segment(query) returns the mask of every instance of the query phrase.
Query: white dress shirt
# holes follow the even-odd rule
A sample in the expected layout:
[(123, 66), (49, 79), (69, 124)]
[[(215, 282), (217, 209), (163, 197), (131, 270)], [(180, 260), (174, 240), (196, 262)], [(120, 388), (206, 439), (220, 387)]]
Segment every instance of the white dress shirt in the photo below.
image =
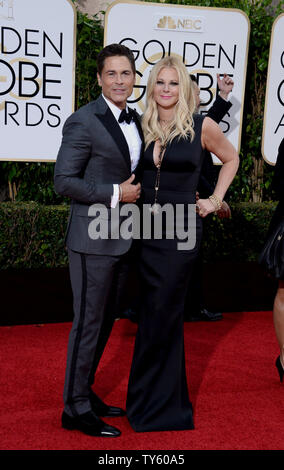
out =
[[(127, 124), (125, 121), (121, 123), (118, 122), (120, 115), (122, 110), (115, 105), (111, 102), (103, 95), (102, 95), (113, 114), (119, 125), (124, 135), (128, 145), (129, 149), (131, 164), (131, 172), (133, 173), (137, 166), (139, 160), (141, 148), (141, 139), (138, 130), (134, 121), (132, 120), (130, 124)], [(113, 188), (114, 192), (111, 201), (111, 207), (115, 208), (119, 199), (119, 185), (114, 183)], [(127, 112), (127, 105), (126, 110)]]

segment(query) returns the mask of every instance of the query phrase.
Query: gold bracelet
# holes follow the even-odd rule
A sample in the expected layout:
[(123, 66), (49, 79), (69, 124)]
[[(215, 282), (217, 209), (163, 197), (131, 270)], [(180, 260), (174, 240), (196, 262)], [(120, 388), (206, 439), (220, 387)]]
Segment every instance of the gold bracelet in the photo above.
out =
[(222, 202), (220, 198), (215, 194), (214, 193), (210, 196), (209, 197), (210, 201), (212, 202), (216, 209), (216, 211), (220, 210), (222, 206)]

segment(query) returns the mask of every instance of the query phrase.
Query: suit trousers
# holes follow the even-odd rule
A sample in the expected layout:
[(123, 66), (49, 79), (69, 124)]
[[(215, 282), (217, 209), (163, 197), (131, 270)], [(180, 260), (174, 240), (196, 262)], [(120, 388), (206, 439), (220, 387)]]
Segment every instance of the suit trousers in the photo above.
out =
[(67, 414), (74, 416), (85, 413), (91, 410), (91, 405), (89, 399), (90, 389), (94, 382), (95, 373), (113, 326), (115, 318), (118, 317), (123, 307), (123, 295), (128, 276), (131, 258), (131, 248), (127, 253), (120, 256), (110, 256), (79, 253), (68, 249), (70, 278), (73, 294), (73, 303), (74, 317), (68, 344), (66, 373), (63, 397), (64, 401), (64, 409)]

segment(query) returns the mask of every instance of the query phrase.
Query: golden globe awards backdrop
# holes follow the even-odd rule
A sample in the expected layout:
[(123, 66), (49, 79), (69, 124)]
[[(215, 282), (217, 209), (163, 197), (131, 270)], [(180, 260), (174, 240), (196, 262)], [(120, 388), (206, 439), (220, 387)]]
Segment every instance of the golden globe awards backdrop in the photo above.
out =
[(135, 89), (128, 102), (139, 112), (143, 113), (145, 105), (145, 91), (148, 75), (153, 65), (164, 56), (176, 54), (184, 61), (189, 73), (196, 74), (201, 91), (201, 99), (203, 103), (200, 112), (205, 112), (214, 102), (217, 90), (217, 73), (230, 75), (235, 83), (231, 99), (233, 106), (220, 124), (223, 131), (238, 151), (240, 146), (241, 129), (245, 86), (250, 25), (248, 17), (240, 10), (138, 2), (129, 0), (113, 2), (107, 10), (105, 20), (105, 34), (104, 41), (105, 45), (116, 42), (124, 44), (133, 51), (136, 61), (137, 74)]
[(62, 127), (67, 117), (72, 113), (74, 104), (75, 48), (75, 37), (76, 13), (71, 0), (0, 0), (0, 131), (1, 135), (0, 160), (39, 161), (55, 161), (61, 140)]
[(284, 136), (284, 13), (274, 20), (271, 39), (268, 71), (265, 106), (262, 145), (262, 154), (264, 159), (270, 164), (274, 165), (276, 161), (279, 146)]

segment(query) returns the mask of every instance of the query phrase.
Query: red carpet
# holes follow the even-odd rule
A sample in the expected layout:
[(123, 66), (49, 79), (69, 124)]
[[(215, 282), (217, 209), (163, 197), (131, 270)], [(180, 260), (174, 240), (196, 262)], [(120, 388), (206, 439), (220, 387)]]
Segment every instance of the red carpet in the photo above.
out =
[[(66, 349), (70, 323), (4, 327), (0, 328), (0, 349), (1, 365), (0, 388), (1, 399), (0, 418), (0, 450), (7, 450), (173, 450), (284, 450), (284, 385), (280, 383), (274, 363), (278, 350), (273, 328), (271, 312), (225, 314), (223, 321), (215, 323), (185, 323), (185, 332), (189, 387), (195, 413), (195, 431), (134, 433), (125, 417), (104, 420), (122, 429), (122, 437), (106, 439), (90, 437), (76, 431), (64, 431), (59, 424), (62, 410), (62, 392), (64, 377)], [(109, 403), (124, 406), (133, 345), (136, 326), (127, 320), (118, 320), (115, 326), (97, 374), (97, 393)]]

